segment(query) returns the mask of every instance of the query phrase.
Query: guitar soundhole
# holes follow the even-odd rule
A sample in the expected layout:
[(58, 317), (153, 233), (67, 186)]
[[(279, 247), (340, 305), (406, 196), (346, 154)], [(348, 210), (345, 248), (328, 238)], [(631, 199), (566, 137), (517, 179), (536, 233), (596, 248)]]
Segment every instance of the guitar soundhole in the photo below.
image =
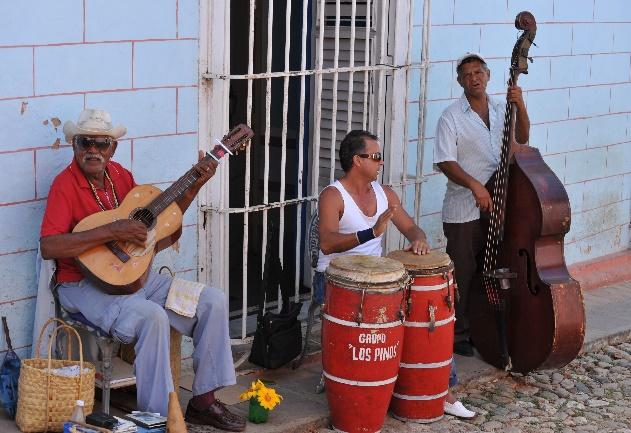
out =
[(151, 211), (145, 208), (140, 208), (133, 211), (131, 219), (137, 220), (143, 223), (147, 228), (147, 229), (151, 229), (155, 224), (155, 217)]

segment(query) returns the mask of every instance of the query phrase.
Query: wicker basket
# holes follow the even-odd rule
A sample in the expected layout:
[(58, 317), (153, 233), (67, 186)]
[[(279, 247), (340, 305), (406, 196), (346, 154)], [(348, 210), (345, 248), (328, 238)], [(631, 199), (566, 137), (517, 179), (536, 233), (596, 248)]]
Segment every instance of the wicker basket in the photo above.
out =
[[(83, 361), (82, 346), (81, 338), (75, 329), (58, 319), (52, 318), (47, 321), (42, 328), (35, 348), (35, 358), (23, 360), (21, 368), (18, 389), (18, 400), (16, 420), (16, 424), (21, 431), (26, 433), (35, 432), (62, 432), (64, 423), (69, 419), (76, 404), (76, 400), (83, 400), (85, 404), (84, 410), (86, 415), (92, 412), (94, 401), (95, 368), (93, 364)], [(67, 360), (55, 360), (51, 357), (54, 340), (61, 329), (67, 333), (69, 342)], [(54, 322), (62, 323), (52, 333), (48, 347), (48, 359), (39, 358), (41, 340), (44, 332), (48, 325)], [(81, 374), (74, 377), (66, 377), (49, 373), (51, 369), (75, 365), (79, 365)], [(71, 354), (70, 342), (74, 333), (79, 343), (79, 361), (70, 360)]]

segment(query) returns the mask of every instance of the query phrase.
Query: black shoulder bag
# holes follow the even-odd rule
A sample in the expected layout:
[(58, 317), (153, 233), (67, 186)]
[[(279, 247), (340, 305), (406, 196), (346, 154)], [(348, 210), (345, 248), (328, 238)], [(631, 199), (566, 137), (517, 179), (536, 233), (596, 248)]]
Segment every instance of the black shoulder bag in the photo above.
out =
[[(259, 309), (257, 319), (257, 327), (252, 345), (249, 361), (254, 364), (267, 368), (274, 369), (285, 365), (301, 353), (302, 345), (302, 337), (301, 322), (297, 319), (302, 307), (302, 302), (290, 302), (289, 297), (292, 290), (288, 275), (283, 269), (278, 256), (266, 258), (265, 266), (259, 301)], [(280, 284), (283, 308), (277, 313), (268, 311), (263, 314), (266, 299), (271, 298)], [(271, 256), (269, 246), (270, 242), (265, 256)], [(276, 239), (271, 236), (267, 239)]]

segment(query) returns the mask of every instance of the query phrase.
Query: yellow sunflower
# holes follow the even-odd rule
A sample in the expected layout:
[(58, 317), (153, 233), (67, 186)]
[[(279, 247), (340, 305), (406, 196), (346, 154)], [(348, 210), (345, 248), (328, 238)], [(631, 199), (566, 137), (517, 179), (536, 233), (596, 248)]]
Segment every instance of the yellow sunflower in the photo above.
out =
[(274, 389), (264, 387), (266, 388), (258, 390), (258, 400), (260, 405), (266, 409), (271, 410), (278, 404), (282, 398)]
[(239, 398), (242, 400), (248, 400), (253, 397), (255, 397), (257, 396), (257, 392), (250, 389), (247, 390), (241, 394)]
[(241, 394), (240, 395), (240, 399), (243, 400), (247, 400), (251, 398), (259, 396), (258, 395), (258, 391), (259, 391), (263, 389), (267, 389), (261, 380), (256, 380), (258, 381), (251, 382), (251, 387)]

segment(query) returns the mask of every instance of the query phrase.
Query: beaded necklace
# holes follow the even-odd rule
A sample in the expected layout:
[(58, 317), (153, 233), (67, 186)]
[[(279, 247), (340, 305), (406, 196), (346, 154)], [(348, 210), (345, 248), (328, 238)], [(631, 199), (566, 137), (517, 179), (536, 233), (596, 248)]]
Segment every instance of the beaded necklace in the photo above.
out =
[[(111, 187), (112, 193), (114, 200), (114, 208), (118, 208), (119, 205), (114, 185), (107, 171), (105, 171), (105, 177), (108, 181)], [(94, 196), (98, 204), (103, 211), (106, 211), (106, 209), (98, 195), (95, 187), (91, 181), (86, 177), (91, 188)], [(106, 188), (104, 188), (106, 196), (109, 199)]]

